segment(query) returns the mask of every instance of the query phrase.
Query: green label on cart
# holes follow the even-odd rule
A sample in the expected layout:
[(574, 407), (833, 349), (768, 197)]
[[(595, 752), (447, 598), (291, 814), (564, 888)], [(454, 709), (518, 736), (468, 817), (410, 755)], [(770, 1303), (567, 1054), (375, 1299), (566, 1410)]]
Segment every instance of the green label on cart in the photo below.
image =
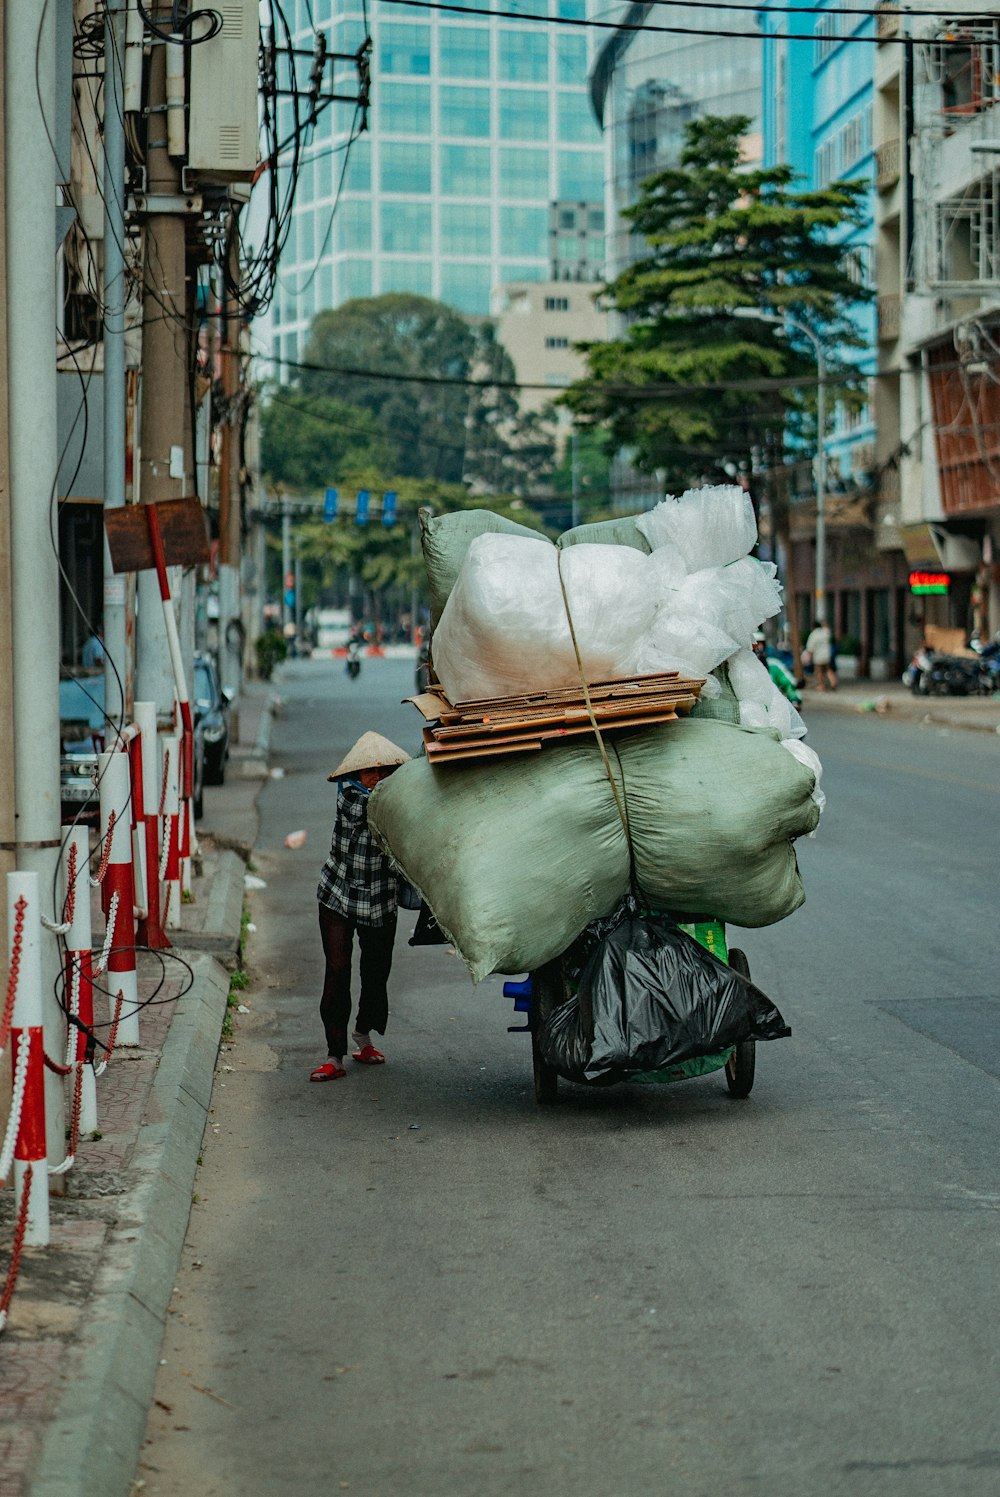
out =
[(710, 921), (691, 924), (683, 924), (679, 927), (690, 935), (715, 957), (724, 962), (729, 962), (724, 923), (717, 921)]

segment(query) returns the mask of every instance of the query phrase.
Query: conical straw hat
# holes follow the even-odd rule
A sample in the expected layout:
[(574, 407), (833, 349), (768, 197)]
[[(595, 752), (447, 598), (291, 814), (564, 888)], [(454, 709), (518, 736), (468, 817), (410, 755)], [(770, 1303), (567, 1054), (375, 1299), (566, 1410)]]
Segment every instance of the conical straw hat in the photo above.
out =
[(328, 780), (335, 780), (366, 769), (382, 768), (401, 765), (411, 759), (408, 754), (385, 737), (369, 730), (361, 736), (334, 771), (328, 775)]

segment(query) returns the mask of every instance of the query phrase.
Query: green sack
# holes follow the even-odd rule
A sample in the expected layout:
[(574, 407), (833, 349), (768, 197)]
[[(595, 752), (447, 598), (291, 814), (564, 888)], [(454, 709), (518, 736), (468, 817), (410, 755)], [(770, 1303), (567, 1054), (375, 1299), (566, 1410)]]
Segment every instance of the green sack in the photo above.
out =
[[(628, 848), (615, 800), (596, 741), (550, 745), (539, 752), (487, 763), (432, 766), (425, 758), (410, 761), (376, 788), (369, 802), (369, 824), (380, 843), (422, 895), (465, 961), (475, 982), (493, 971), (516, 973), (532, 970), (561, 953), (590, 921), (610, 914), (631, 887)], [(791, 840), (815, 828), (819, 812), (811, 798), (816, 777), (770, 735), (716, 722), (685, 719), (607, 738), (610, 760), (629, 820), (640, 894), (654, 908), (752, 926), (771, 924), (793, 912), (805, 898)]]
[(560, 535), (556, 543), (560, 549), (580, 543), (595, 544), (612, 544), (628, 546), (650, 555), (652, 548), (635, 524), (636, 516), (621, 516), (606, 521), (578, 525)]
[(487, 510), (475, 509), (457, 511), (436, 516), (421, 508), (419, 512), (422, 551), (429, 587), (432, 625), (436, 625), (459, 574), (471, 541), (482, 534), (491, 533), (518, 535), (546, 544), (552, 544), (544, 534)]
[(812, 799), (815, 775), (779, 745), (776, 735), (708, 720), (689, 720), (640, 730), (616, 740), (615, 748), (622, 772), (640, 897), (655, 909), (708, 916), (746, 927), (765, 926), (790, 915), (805, 899), (791, 840), (815, 829), (820, 811)]
[(426, 758), (412, 759), (376, 787), (368, 802), (368, 825), (382, 846), (421, 893), (441, 927), (459, 951), (476, 983), (493, 971), (525, 972), (559, 955), (586, 925), (614, 910), (628, 886), (629, 860), (626, 839), (596, 744), (582, 743), (487, 763), (432, 767)]

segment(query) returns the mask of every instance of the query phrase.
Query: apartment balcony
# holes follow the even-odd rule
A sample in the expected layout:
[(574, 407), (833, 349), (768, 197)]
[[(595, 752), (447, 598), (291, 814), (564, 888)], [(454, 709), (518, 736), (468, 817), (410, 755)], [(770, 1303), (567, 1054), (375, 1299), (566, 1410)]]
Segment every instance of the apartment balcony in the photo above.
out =
[(876, 186), (880, 192), (888, 191), (899, 181), (901, 172), (901, 143), (898, 137), (887, 140), (875, 148)]
[(876, 9), (876, 35), (879, 42), (887, 41), (899, 35), (900, 29), (900, 12), (897, 6), (892, 4), (879, 4)]
[(900, 331), (901, 299), (898, 293), (880, 295), (877, 299), (877, 314), (878, 338), (880, 342), (891, 342), (898, 338)]

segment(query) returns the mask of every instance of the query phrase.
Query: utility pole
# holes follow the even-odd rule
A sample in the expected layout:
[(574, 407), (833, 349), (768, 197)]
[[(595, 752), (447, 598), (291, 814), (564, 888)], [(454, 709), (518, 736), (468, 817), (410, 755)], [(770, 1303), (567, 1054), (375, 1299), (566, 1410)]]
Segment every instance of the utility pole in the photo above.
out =
[[(0, 316), (0, 660), (12, 660), (12, 632), (11, 590), (12, 584), (10, 504), (11, 500), (8, 437), (8, 375), (6, 319)], [(16, 869), (13, 758), (8, 753), (0, 755), (0, 886), (5, 891), (0, 903), (0, 949), (5, 964), (8, 950), (8, 934), (6, 926), (6, 875)], [(14, 741), (13, 681), (10, 671), (0, 672), (0, 733), (9, 745)], [(0, 183), (6, 182), (5, 69), (5, 30), (0, 23)], [(11, 1060), (9, 1050), (0, 1061), (0, 1133), (6, 1128), (11, 1092)], [(5, 221), (6, 198), (0, 188), (0, 307), (7, 304)]]
[(571, 524), (574, 529), (580, 522), (579, 508), (579, 489), (580, 483), (578, 449), (578, 435), (575, 426), (571, 429), (570, 437), (571, 443), (571, 491), (572, 495)]
[(282, 600), (281, 615), (283, 636), (287, 638), (287, 626), (292, 617), (288, 597), (290, 586), (290, 579), (293, 575), (291, 568), (291, 525), (290, 504), (287, 496), (283, 496), (282, 501), (282, 587), (281, 596)]
[[(147, 107), (146, 200), (148, 215), (145, 230), (140, 495), (143, 504), (183, 497), (186, 491), (185, 418), (188, 347), (185, 237), (185, 205), (178, 170), (168, 152), (167, 97), (167, 43), (152, 36)], [(175, 688), (170, 651), (162, 623), (163, 609), (155, 570), (138, 573), (138, 636), (136, 696), (156, 703), (159, 718), (172, 716)]]
[[(126, 293), (124, 246), (125, 242), (124, 55), (124, 12), (109, 6), (105, 14), (104, 45), (103, 193), (104, 199), (103, 277), (104, 297), (103, 362), (103, 462), (105, 510), (125, 505), (126, 455), (125, 323)], [(111, 724), (121, 730), (131, 705), (129, 688), (131, 681), (130, 644), (134, 645), (126, 603), (126, 576), (114, 573), (106, 533), (103, 542), (103, 619), (105, 712)]]
[[(221, 372), (225, 409), (222, 427), (219, 481), (219, 665), (221, 687), (238, 695), (241, 685), (242, 654), (237, 631), (231, 627), (240, 621), (241, 506), (239, 433), (240, 429), (239, 393), (240, 319), (237, 298), (223, 286)], [(238, 272), (238, 252), (234, 249), (230, 262), (230, 272), (234, 279)]]
[[(37, 873), (47, 916), (58, 919), (62, 911), (55, 907), (60, 840), (59, 570), (50, 530), (55, 505), (58, 456), (56, 358), (56, 168), (48, 131), (56, 112), (55, 6), (38, 7), (37, 0), (8, 0), (4, 8), (4, 122), (6, 163), (17, 166), (3, 175), (6, 264), (5, 308), (8, 368), (15, 372), (8, 384), (11, 574), (10, 584), (13, 721), (14, 833), (12, 840), (18, 872)], [(65, 1047), (65, 1019), (56, 997), (60, 973), (60, 952), (56, 938), (42, 932), (41, 977), (45, 1047), (50, 1056), (60, 1057)], [(65, 1151), (63, 1081), (45, 1070), (46, 1129), (49, 1158), (60, 1159)]]

